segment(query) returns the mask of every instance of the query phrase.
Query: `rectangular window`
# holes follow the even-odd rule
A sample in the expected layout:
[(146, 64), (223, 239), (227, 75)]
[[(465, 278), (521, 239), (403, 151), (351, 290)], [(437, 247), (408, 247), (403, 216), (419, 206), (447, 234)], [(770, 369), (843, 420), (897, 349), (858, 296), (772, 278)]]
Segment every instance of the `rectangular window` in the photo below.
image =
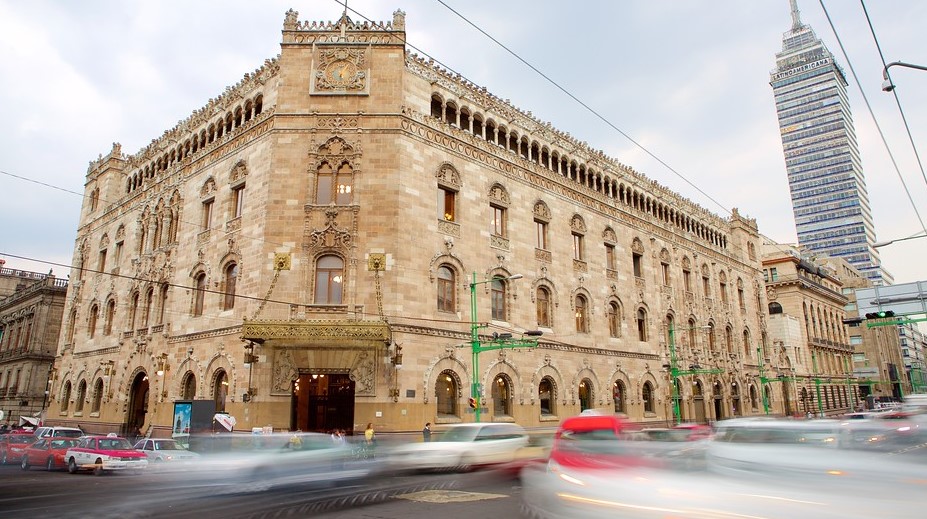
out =
[(573, 257), (575, 260), (584, 261), (584, 246), (583, 242), (584, 236), (580, 234), (572, 233), (573, 243)]
[(547, 250), (548, 248), (548, 225), (546, 222), (535, 220), (536, 234), (536, 246), (538, 249)]
[(605, 244), (606, 264), (606, 268), (609, 270), (616, 270), (615, 253), (615, 247), (610, 244)]
[(233, 219), (242, 216), (243, 207), (244, 199), (244, 191), (245, 185), (243, 184), (233, 188), (233, 200), (232, 198), (233, 210), (232, 217)]
[(671, 286), (670, 269), (669, 264), (661, 263), (662, 273), (662, 281), (664, 286)]
[(336, 204), (341, 205), (349, 205), (352, 201), (352, 172), (348, 166), (344, 165), (339, 171), (337, 178)]
[(683, 276), (684, 288), (686, 292), (692, 292), (691, 277), (691, 272), (688, 270), (683, 270)]
[(104, 249), (99, 252), (98, 271), (100, 272), (104, 272), (106, 267), (107, 251)]
[(710, 278), (707, 277), (703, 277), (703, 286), (704, 296), (706, 297), (711, 297)]
[(492, 214), (491, 227), (490, 231), (494, 235), (502, 237), (506, 237), (506, 212), (505, 208), (493, 205), (491, 206)]
[(642, 255), (637, 253), (632, 253), (633, 273), (635, 277), (639, 278), (643, 277), (642, 272)]
[(202, 202), (202, 230), (209, 230), (212, 224), (212, 219), (214, 199), (210, 199)]
[(778, 277), (777, 268), (774, 267), (770, 269), (771, 282), (772, 281), (778, 281)]
[(763, 273), (764, 282), (768, 283), (769, 281), (769, 272), (766, 268), (765, 270), (764, 268)]
[(456, 192), (442, 187), (438, 189), (438, 218), (447, 221), (456, 221), (456, 206), (455, 208)]
[(113, 259), (115, 267), (118, 267), (121, 259), (124, 243), (123, 241), (118, 241), (115, 245), (114, 257)]

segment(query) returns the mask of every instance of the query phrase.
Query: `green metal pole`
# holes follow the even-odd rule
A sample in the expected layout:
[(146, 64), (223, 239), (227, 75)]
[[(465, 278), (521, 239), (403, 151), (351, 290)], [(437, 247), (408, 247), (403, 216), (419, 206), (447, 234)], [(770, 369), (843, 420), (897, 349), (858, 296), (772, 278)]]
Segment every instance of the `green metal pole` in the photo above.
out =
[(479, 374), (479, 354), (481, 345), (479, 338), (479, 325), (477, 321), (476, 287), (477, 283), (476, 272), (473, 272), (470, 286), (471, 296), (471, 339), (472, 365), (471, 398), (473, 398), (476, 404), (475, 411), (475, 422), (479, 423), (481, 418), (481, 403), (479, 395), (479, 384), (478, 380)]
[(678, 383), (679, 371), (677, 364), (675, 345), (675, 335), (674, 324), (670, 322), (668, 331), (668, 335), (670, 352), (670, 373), (671, 377), (674, 423), (677, 424), (681, 421), (680, 399)]
[(814, 381), (815, 381), (817, 401), (817, 405), (819, 413), (819, 418), (824, 416), (823, 408), (823, 404), (821, 398), (820, 379), (818, 375), (818, 370), (816, 364), (816, 358), (813, 348), (810, 355), (812, 355), (813, 369), (815, 376)]
[(848, 398), (852, 398), (851, 405), (849, 412), (855, 411), (857, 404), (856, 397), (853, 391), (851, 384), (850, 373), (847, 358), (848, 357), (844, 356), (844, 366), (846, 374), (846, 382), (848, 395)]
[(765, 414), (769, 416), (769, 408), (768, 395), (766, 389), (766, 384), (767, 380), (764, 374), (763, 358), (760, 345), (757, 347), (758, 363), (758, 368), (761, 385), (761, 396), (763, 404)]

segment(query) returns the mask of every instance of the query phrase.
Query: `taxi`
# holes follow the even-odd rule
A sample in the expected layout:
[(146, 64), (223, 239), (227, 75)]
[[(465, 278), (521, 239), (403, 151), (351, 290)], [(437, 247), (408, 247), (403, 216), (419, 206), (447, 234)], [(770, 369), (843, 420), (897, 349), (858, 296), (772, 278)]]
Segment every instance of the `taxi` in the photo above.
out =
[(65, 457), (69, 474), (74, 474), (86, 469), (97, 475), (101, 475), (105, 472), (128, 470), (135, 471), (145, 469), (148, 465), (148, 459), (144, 452), (134, 449), (128, 439), (112, 434), (104, 436), (85, 436), (80, 439), (77, 445), (67, 450)]

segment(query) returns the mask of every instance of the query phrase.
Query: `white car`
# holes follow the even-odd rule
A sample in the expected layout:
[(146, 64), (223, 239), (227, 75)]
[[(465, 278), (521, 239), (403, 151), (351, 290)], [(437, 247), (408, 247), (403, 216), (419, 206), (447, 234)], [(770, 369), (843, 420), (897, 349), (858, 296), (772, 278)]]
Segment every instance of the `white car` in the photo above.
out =
[(90, 470), (96, 475), (101, 475), (108, 471), (120, 471), (124, 470), (138, 471), (148, 467), (148, 460), (144, 453), (134, 449), (127, 439), (112, 434), (105, 436), (84, 436), (79, 439), (79, 443), (66, 451), (65, 457), (69, 473), (74, 474), (82, 470)]
[(145, 453), (150, 463), (175, 462), (189, 462), (198, 459), (200, 455), (187, 449), (173, 439), (161, 439), (150, 438), (140, 440), (135, 444), (134, 448)]
[(434, 434), (429, 442), (412, 443), (395, 447), (388, 454), (389, 467), (399, 470), (468, 470), (474, 467), (516, 461), (519, 450), (528, 446), (528, 434), (521, 426), (511, 423), (467, 423), (452, 425), (439, 434)]

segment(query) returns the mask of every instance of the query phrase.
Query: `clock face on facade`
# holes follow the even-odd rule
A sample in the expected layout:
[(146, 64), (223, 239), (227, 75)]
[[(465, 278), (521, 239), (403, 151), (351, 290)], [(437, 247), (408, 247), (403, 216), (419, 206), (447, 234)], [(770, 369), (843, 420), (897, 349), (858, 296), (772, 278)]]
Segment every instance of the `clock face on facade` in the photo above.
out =
[(355, 79), (357, 75), (357, 66), (353, 63), (347, 60), (337, 60), (327, 65), (325, 72), (327, 80), (332, 84), (344, 86)]

